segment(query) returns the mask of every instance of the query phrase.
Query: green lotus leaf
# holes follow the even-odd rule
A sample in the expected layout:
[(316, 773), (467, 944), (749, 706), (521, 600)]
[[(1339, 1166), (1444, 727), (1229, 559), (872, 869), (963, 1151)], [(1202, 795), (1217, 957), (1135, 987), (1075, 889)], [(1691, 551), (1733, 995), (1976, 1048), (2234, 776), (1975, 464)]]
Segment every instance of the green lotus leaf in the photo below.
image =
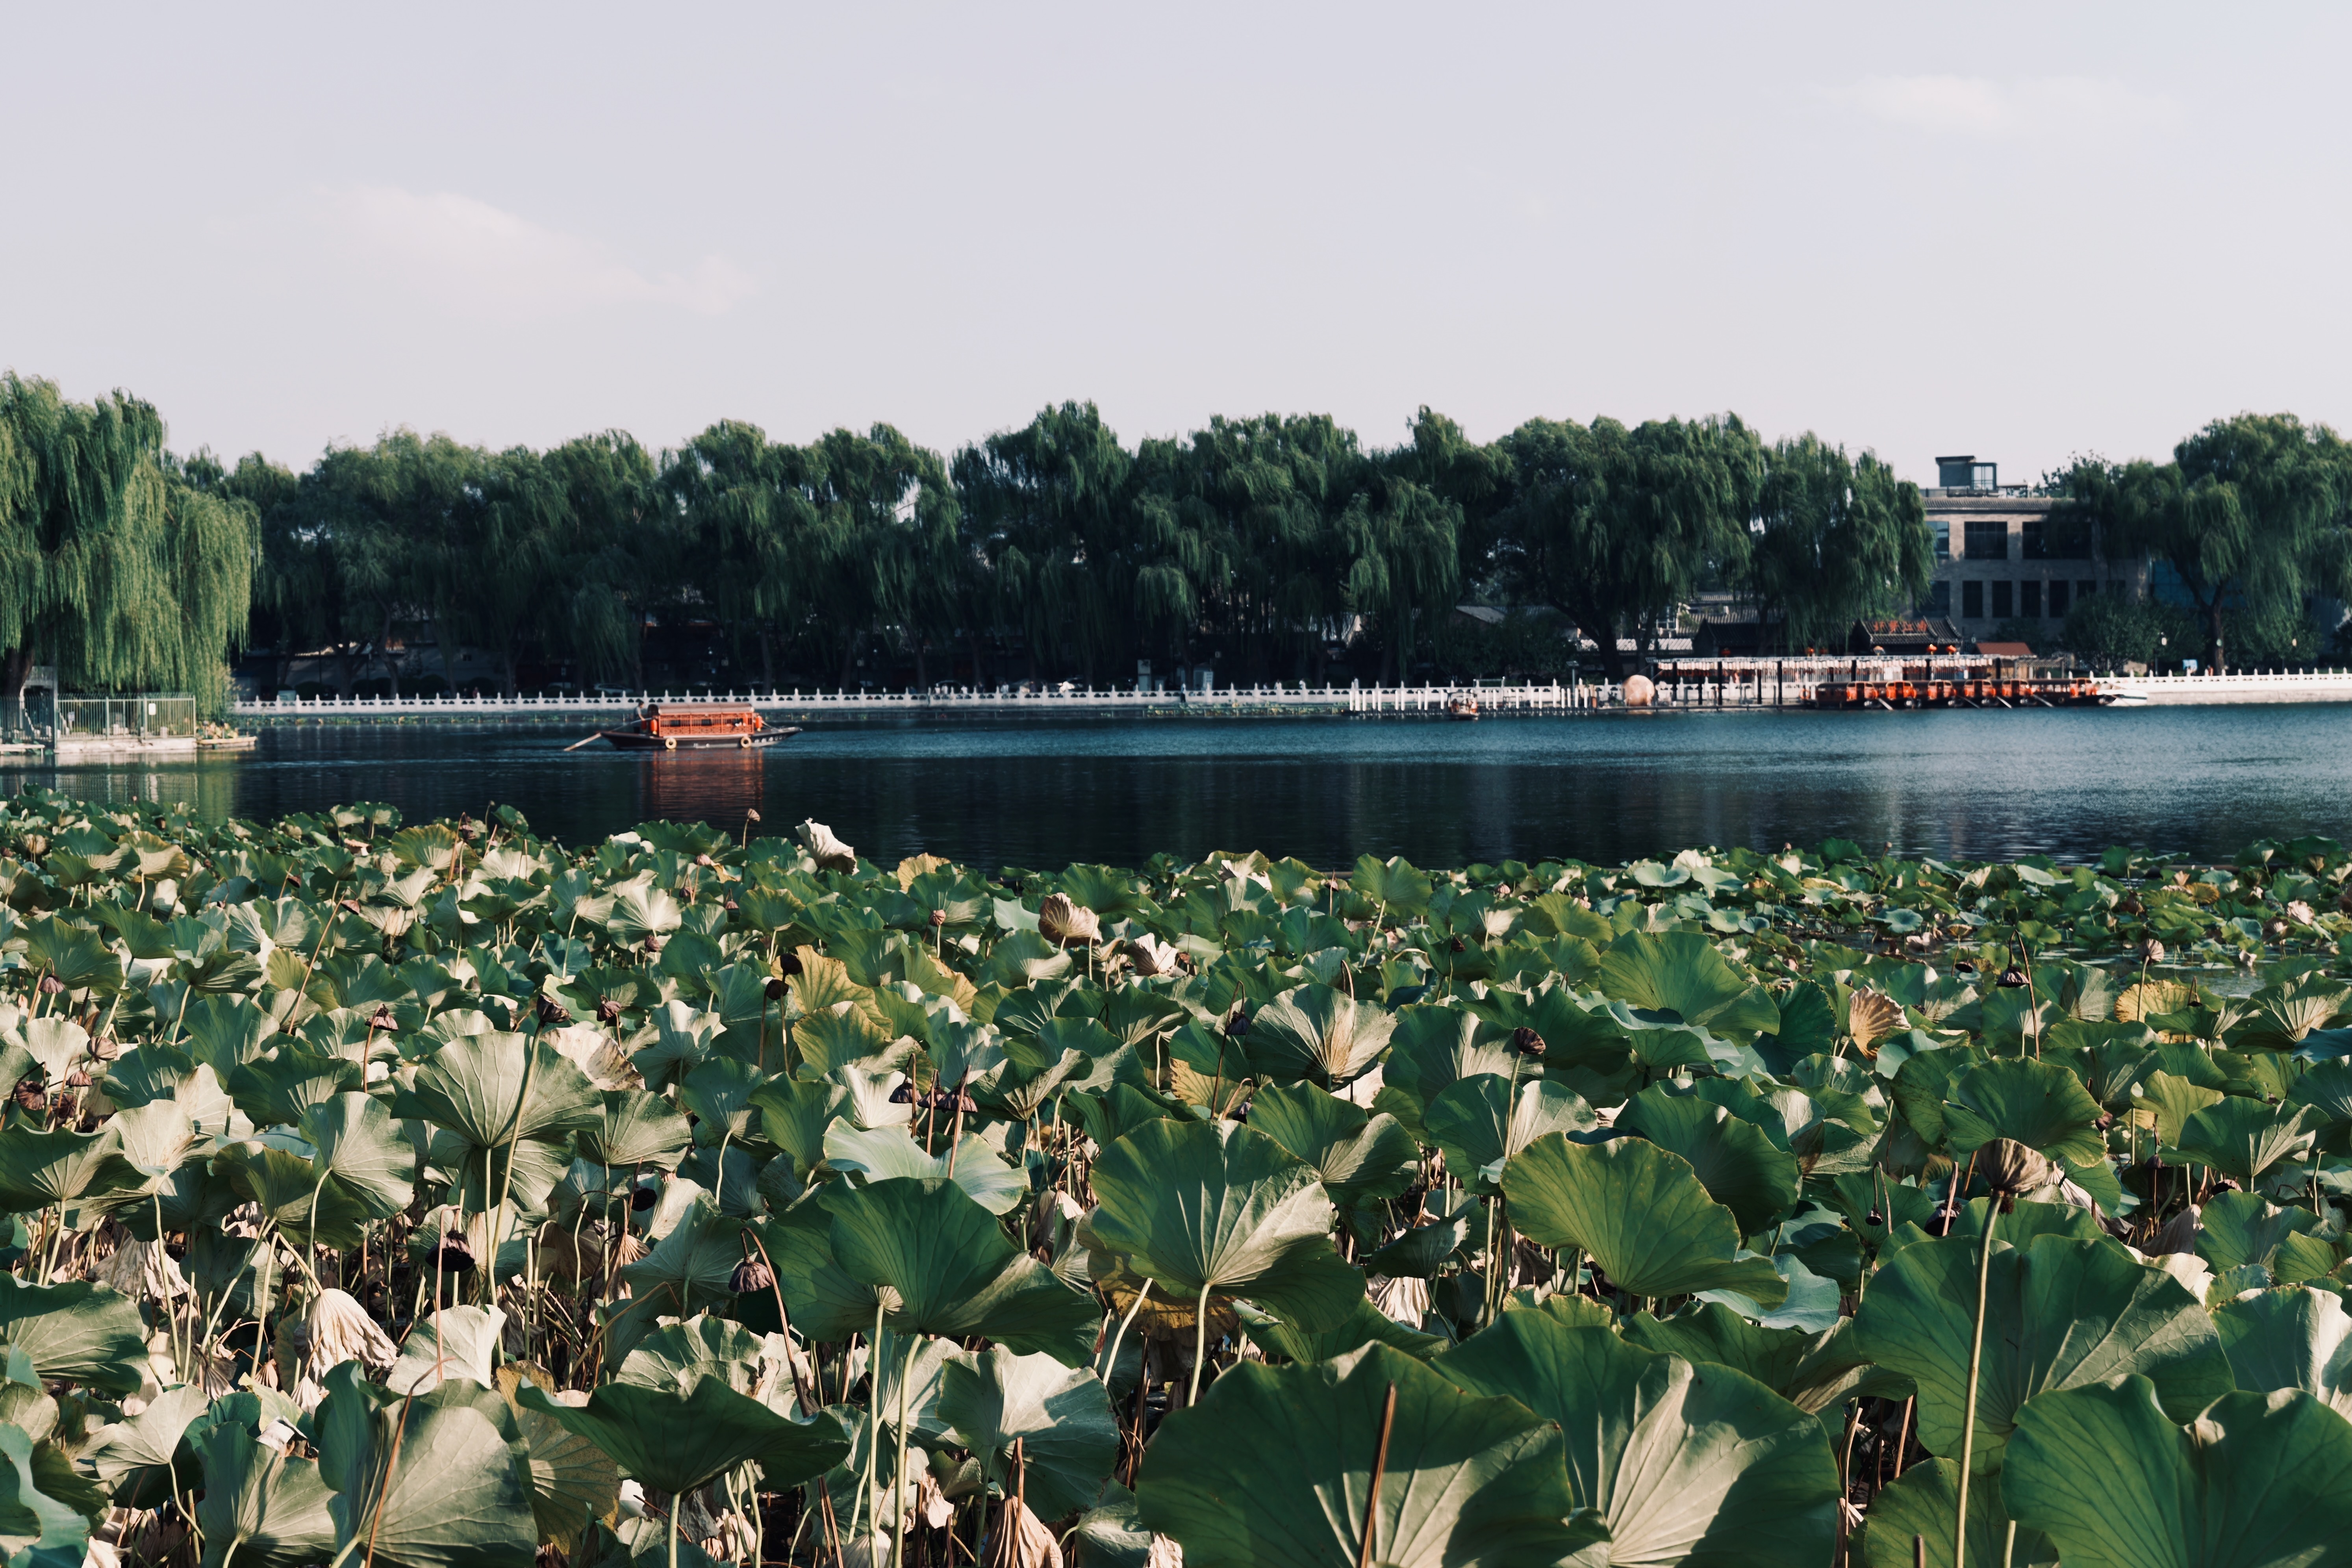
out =
[[(782, 1368), (782, 1346), (740, 1325), (704, 1314), (682, 1322), (667, 1324), (647, 1335), (632, 1350), (614, 1376), (614, 1382), (687, 1394), (704, 1377), (716, 1376), (737, 1392), (758, 1396), (758, 1384)], [(786, 1395), (790, 1394), (789, 1377), (782, 1380)]]
[(2318, 1225), (2317, 1215), (2301, 1207), (2280, 1208), (2253, 1192), (2221, 1193), (2200, 1208), (2194, 1250), (2217, 1274), (2247, 1265), (2269, 1266), (2282, 1246), (2295, 1235), (2311, 1233)]
[(1285, 991), (1251, 1015), (1244, 1047), (1255, 1075), (1278, 1081), (1313, 1081), (1332, 1089), (1360, 1075), (1377, 1061), (1396, 1025), (1396, 1016), (1319, 982)]
[[(1137, 1490), (1142, 1523), (1181, 1545), (1187, 1568), (1347, 1568), (1367, 1560), (1401, 1568), (1552, 1568), (1601, 1536), (1591, 1515), (1573, 1512), (1559, 1429), (1511, 1399), (1472, 1395), (1410, 1355), (1377, 1343), (1328, 1363), (1278, 1367), (1244, 1362), (1219, 1377), (1198, 1405), (1167, 1416), (1147, 1454)], [(1395, 1401), (1369, 1545), (1361, 1539), (1390, 1391)]]
[(2214, 1321), (2238, 1389), (2254, 1393), (2299, 1388), (2352, 1420), (2352, 1315), (2346, 1312), (2341, 1297), (2334, 1291), (2305, 1288), (2264, 1290), (2223, 1303), (2214, 1310)]
[(581, 1130), (578, 1142), (582, 1155), (609, 1168), (649, 1166), (672, 1170), (693, 1142), (693, 1131), (685, 1118), (662, 1098), (641, 1089), (623, 1089), (604, 1093), (601, 1120)]
[(518, 1141), (552, 1141), (601, 1126), (603, 1100), (580, 1068), (553, 1047), (527, 1036), (492, 1031), (450, 1040), (418, 1068), (411, 1089), (394, 1107), (396, 1114), (419, 1118), (452, 1132), (477, 1149), (490, 1149)]
[(143, 1179), (123, 1161), (116, 1137), (106, 1131), (85, 1133), (65, 1128), (43, 1131), (17, 1125), (0, 1130), (0, 1211), (29, 1212), (59, 1204), (108, 1198), (136, 1191)]
[(1075, 1118), (1097, 1145), (1106, 1147), (1148, 1121), (1182, 1115), (1175, 1103), (1131, 1084), (1116, 1083), (1101, 1093), (1073, 1092), (1063, 1096), (1063, 1111)]
[(1659, 1085), (1637, 1095), (1620, 1114), (1616, 1123), (1689, 1162), (1711, 1197), (1731, 1210), (1744, 1234), (1756, 1235), (1796, 1202), (1802, 1178), (1796, 1156), (1775, 1144), (1760, 1127), (1697, 1095), (1670, 1095)]
[(1997, 1138), (2006, 1138), (2072, 1165), (2085, 1165), (2106, 1158), (2105, 1143), (2096, 1126), (2104, 1112), (2074, 1074), (2055, 1062), (2011, 1058), (1981, 1062), (1951, 1081), (1944, 1107), (1948, 1150), (1960, 1158)]
[[(807, 1204), (758, 1222), (752, 1227), (776, 1272), (778, 1288), (786, 1301), (792, 1328), (813, 1341), (838, 1342), (872, 1331), (877, 1297), (876, 1289), (851, 1277), (833, 1256), (830, 1216), (814, 1204)], [(748, 1296), (739, 1305), (739, 1311), (764, 1325), (770, 1321), (768, 1304)]]
[[(972, 1452), (986, 1478), (1009, 1494), (1017, 1489), (1012, 1464), (1013, 1443), (1021, 1442), (1028, 1506), (1048, 1520), (1092, 1505), (1110, 1475), (1119, 1449), (1120, 1433), (1104, 1385), (1089, 1369), (1073, 1369), (1045, 1354), (1019, 1355), (999, 1345), (984, 1352), (950, 1356), (941, 1374), (938, 1414), (954, 1432), (956, 1444)], [(884, 1418), (893, 1418), (896, 1405), (883, 1406)]]
[(763, 1135), (791, 1158), (796, 1175), (805, 1181), (824, 1158), (824, 1139), (830, 1125), (851, 1110), (851, 1095), (845, 1088), (829, 1081), (780, 1079), (762, 1087), (753, 1098), (760, 1108)]
[(2251, 1184), (2281, 1161), (2305, 1158), (2315, 1142), (2319, 1116), (2304, 1106), (2272, 1106), (2241, 1096), (2229, 1096), (2190, 1116), (2175, 1140), (2180, 1158)]
[(370, 1215), (366, 1205), (348, 1193), (335, 1177), (315, 1169), (311, 1161), (286, 1150), (250, 1141), (229, 1145), (215, 1157), (213, 1168), (288, 1236), (303, 1244), (349, 1248), (358, 1246)]
[(1389, 914), (1410, 916), (1425, 912), (1430, 907), (1434, 887), (1430, 876), (1399, 856), (1383, 861), (1366, 854), (1360, 857), (1348, 884), (1358, 893), (1379, 906), (1383, 922)]
[(1350, 1315), (1331, 1327), (1310, 1331), (1292, 1325), (1244, 1301), (1234, 1306), (1246, 1336), (1267, 1354), (1307, 1364), (1330, 1362), (1373, 1342), (1383, 1343), (1425, 1360), (1448, 1343), (1445, 1337), (1422, 1332), (1388, 1316), (1368, 1299), (1360, 1298)]
[[(1958, 1466), (1953, 1459), (1931, 1458), (1912, 1466), (1872, 1499), (1860, 1556), (1864, 1568), (1913, 1568), (1915, 1536), (1924, 1538), (1929, 1563), (1953, 1563)], [(1966, 1562), (1989, 1565), (2009, 1563), (2012, 1568), (2058, 1568), (2056, 1553), (2041, 1531), (2020, 1530), (2012, 1545), (2011, 1524), (1999, 1485), (1981, 1480), (1970, 1487)]]
[[(2184, 1418), (2231, 1386), (2228, 1358), (2202, 1305), (2171, 1276), (2143, 1265), (2115, 1242), (2040, 1235), (2016, 1247), (2000, 1243), (1998, 1230), (1990, 1266), (1973, 1459), (1979, 1472), (1999, 1468), (2020, 1408), (2038, 1394), (2129, 1374), (2146, 1375)], [(1914, 1380), (1917, 1385), (1919, 1440), (1934, 1454), (1956, 1458), (1960, 1451), (1978, 1282), (1979, 1238), (1956, 1235), (1904, 1247), (1876, 1271), (1851, 1330), (1852, 1352)]]
[(243, 1425), (224, 1422), (205, 1434), (199, 1451), (203, 1472), (202, 1495), (196, 1505), (196, 1520), (205, 1536), (204, 1568), (220, 1568), (231, 1560), (277, 1568), (300, 1568), (330, 1559), (336, 1550), (336, 1522), (331, 1511), (333, 1497), (317, 1464), (259, 1444)]
[(848, 1455), (850, 1443), (839, 1421), (828, 1411), (805, 1423), (791, 1421), (715, 1378), (705, 1377), (688, 1394), (621, 1383), (600, 1385), (581, 1408), (557, 1405), (537, 1387), (524, 1386), (518, 1393), (518, 1403), (597, 1443), (623, 1471), (653, 1488), (675, 1493), (688, 1491), (746, 1462), (760, 1463), (769, 1489), (781, 1490), (822, 1474)]
[(135, 1299), (83, 1279), (44, 1286), (28, 1284), (0, 1272), (0, 1342), (25, 1356), (45, 1384), (68, 1383), (118, 1394), (134, 1394), (144, 1381), (146, 1331)]
[(1504, 1171), (1503, 1186), (1514, 1225), (1540, 1246), (1581, 1247), (1616, 1286), (1637, 1296), (1659, 1298), (1714, 1289), (1735, 1290), (1769, 1308), (1786, 1300), (1787, 1286), (1769, 1258), (1738, 1256), (1740, 1235), (1732, 1212), (1711, 1199), (1688, 1162), (1643, 1140), (1624, 1137), (1596, 1145), (1575, 1144), (1557, 1132), (1537, 1140), (1513, 1158)]
[(141, 1414), (113, 1425), (85, 1455), (100, 1483), (110, 1489), (113, 1502), (124, 1507), (155, 1508), (173, 1498), (175, 1468), (184, 1487), (194, 1485), (197, 1476), (178, 1459), (182, 1439), (192, 1425), (205, 1414), (209, 1401), (201, 1386), (184, 1384), (162, 1391)]
[[(1515, 1058), (1507, 1029), (1453, 1003), (1409, 1005), (1399, 1011), (1383, 1071), (1383, 1082), (1425, 1109), (1450, 1083), (1486, 1074), (1509, 1076)], [(1545, 994), (1545, 1001), (1561, 994), (1557, 990)]]
[(659, 1316), (683, 1317), (732, 1296), (732, 1277), (746, 1254), (740, 1237), (743, 1221), (722, 1214), (709, 1195), (698, 1192), (677, 1220), (645, 1257), (621, 1269), (621, 1277), (637, 1296), (657, 1299)]
[(146, 1194), (158, 1193), (204, 1143), (184, 1108), (167, 1099), (116, 1112), (106, 1124), (126, 1165), (141, 1179), (141, 1190)]
[(817, 1200), (831, 1218), (830, 1253), (845, 1274), (866, 1287), (896, 1291), (896, 1305), (884, 1317), (886, 1326), (901, 1332), (985, 1337), (1019, 1351), (1047, 1353), (1074, 1366), (1085, 1362), (1101, 1315), (1093, 1297), (1072, 1288), (1007, 1237), (994, 1217), (954, 1184), (942, 1179), (890, 1178), (860, 1188), (829, 1187)]
[(1411, 1184), (1418, 1171), (1418, 1146), (1393, 1116), (1370, 1113), (1315, 1086), (1305, 1084), (1271, 1086), (1256, 1092), (1251, 1102), (1247, 1124), (1268, 1136), (1294, 1156), (1315, 1169), (1333, 1201), (1344, 1205), (1366, 1199), (1398, 1196)]
[(766, 1081), (763, 1074), (752, 1064), (719, 1057), (698, 1067), (682, 1079), (677, 1089), (679, 1107), (696, 1119), (693, 1132), (696, 1142), (709, 1147), (723, 1141), (739, 1142), (749, 1136), (758, 1121), (759, 1112), (751, 1097)]
[(1365, 1257), (1362, 1262), (1368, 1275), (1423, 1279), (1433, 1279), (1461, 1247), (1467, 1234), (1469, 1216), (1465, 1214), (1409, 1228), (1400, 1237)]
[(613, 1518), (618, 1500), (621, 1478), (614, 1463), (592, 1439), (571, 1431), (545, 1413), (520, 1405), (517, 1394), (527, 1380), (523, 1373), (510, 1366), (499, 1371), (496, 1384), (515, 1418), (517, 1431), (529, 1448), (529, 1478), (534, 1518), (540, 1537), (562, 1551), (574, 1553), (598, 1521)]
[(1828, 1405), (1830, 1391), (1840, 1384), (1843, 1367), (1823, 1370), (1823, 1350), (1834, 1337), (1834, 1333), (1810, 1333), (1798, 1329), (1763, 1327), (1717, 1301), (1698, 1300), (1664, 1320), (1645, 1311), (1625, 1318), (1621, 1330), (1631, 1343), (1695, 1363), (1723, 1365), (1744, 1374), (1812, 1414)]
[(330, 1176), (373, 1219), (385, 1219), (406, 1209), (415, 1197), (415, 1151), (382, 1100), (363, 1093), (350, 1091), (312, 1106), (302, 1113), (299, 1130), (314, 1149), (313, 1169)]
[(65, 1501), (45, 1493), (35, 1472), (37, 1445), (32, 1437), (14, 1426), (0, 1425), (0, 1549), (11, 1568), (81, 1568), (87, 1551), (90, 1521)]
[(405, 1568), (501, 1568), (530, 1561), (538, 1545), (530, 1469), (530, 1454), (505, 1397), (469, 1381), (452, 1379), (406, 1399), (362, 1381), (358, 1363), (344, 1363), (321, 1380), (328, 1392), (315, 1416), (320, 1474), (336, 1494), (330, 1502), (336, 1552), (373, 1543), (376, 1561)]
[(360, 1063), (345, 1058), (316, 1054), (289, 1045), (232, 1068), (224, 1082), (236, 1108), (259, 1127), (297, 1124), (309, 1108), (344, 1093), (362, 1089), (365, 1071)]
[(1163, 1121), (1146, 1125), (1104, 1151), (1091, 1175), (1097, 1203), (1093, 1227), (1103, 1247), (1129, 1257), (1135, 1269), (1187, 1303), (1210, 1295), (1248, 1297), (1306, 1329), (1331, 1326), (1346, 1318), (1363, 1293), (1362, 1276), (1340, 1259), (1330, 1242), (1332, 1206), (1315, 1172), (1267, 1136), (1236, 1124)]
[(2342, 1568), (2352, 1563), (2352, 1424), (2301, 1391), (2224, 1394), (2205, 1408), (2186, 1432), (2167, 1415), (2150, 1381), (2133, 1375), (2119, 1382), (2046, 1393), (2022, 1408), (2001, 1483), (2004, 1504), (2022, 1527), (2046, 1533), (2067, 1568)]
[(494, 1386), (496, 1357), (506, 1315), (501, 1310), (475, 1306), (444, 1307), (420, 1320), (403, 1341), (396, 1361), (385, 1376), (384, 1386), (394, 1393), (404, 1394), (426, 1392), (451, 1379), (463, 1379), (486, 1388)]
[(824, 1135), (824, 1162), (833, 1168), (875, 1180), (907, 1177), (950, 1180), (992, 1214), (1004, 1215), (1027, 1196), (1032, 1187), (1026, 1170), (1007, 1165), (985, 1139), (968, 1131), (951, 1157), (944, 1149), (938, 1155), (927, 1154), (906, 1127), (890, 1127), (863, 1130), (837, 1121)]
[(1515, 1311), (1434, 1360), (1435, 1370), (1472, 1393), (1508, 1396), (1558, 1424), (1566, 1434), (1570, 1489), (1578, 1505), (1597, 1510), (1609, 1529), (1608, 1563), (1673, 1563), (1698, 1568), (1768, 1565), (1811, 1568), (1827, 1559), (1836, 1537), (1837, 1469), (1822, 1423), (1752, 1379), (1718, 1363), (1699, 1364), (1627, 1343), (1606, 1327), (1573, 1328), (1543, 1312)]
[(1441, 1090), (1424, 1110), (1424, 1128), (1444, 1154), (1447, 1171), (1477, 1194), (1491, 1194), (1499, 1189), (1499, 1177), (1509, 1160), (1534, 1141), (1548, 1134), (1593, 1131), (1601, 1124), (1592, 1108), (1572, 1090), (1552, 1080), (1525, 1080), (1514, 1090), (1507, 1079), (1486, 1074), (1460, 1079)]
[(1602, 994), (1640, 1009), (1675, 1014), (1681, 1022), (1725, 1032), (1778, 1031), (1779, 1010), (1763, 993), (1740, 974), (1706, 937), (1687, 931), (1661, 933), (1628, 932), (1618, 938), (1602, 955), (1596, 977)]

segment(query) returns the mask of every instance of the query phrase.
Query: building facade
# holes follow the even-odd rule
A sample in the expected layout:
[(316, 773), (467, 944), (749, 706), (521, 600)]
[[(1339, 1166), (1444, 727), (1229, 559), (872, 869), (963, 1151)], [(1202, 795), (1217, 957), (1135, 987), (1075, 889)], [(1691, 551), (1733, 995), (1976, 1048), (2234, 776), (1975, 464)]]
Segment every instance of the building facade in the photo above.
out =
[(1927, 520), (1934, 536), (1936, 572), (1923, 612), (1934, 619), (1949, 621), (1969, 640), (1990, 637), (2002, 626), (2023, 630), (2038, 653), (2054, 644), (2073, 605), (2096, 594), (2122, 594), (2137, 599), (2146, 595), (2149, 575), (2145, 559), (2108, 560), (2094, 540), (2066, 540), (2047, 526), (2056, 500), (2027, 494), (2025, 486), (2000, 486), (1995, 464), (1963, 456), (1938, 458), (1939, 485), (1923, 490)]

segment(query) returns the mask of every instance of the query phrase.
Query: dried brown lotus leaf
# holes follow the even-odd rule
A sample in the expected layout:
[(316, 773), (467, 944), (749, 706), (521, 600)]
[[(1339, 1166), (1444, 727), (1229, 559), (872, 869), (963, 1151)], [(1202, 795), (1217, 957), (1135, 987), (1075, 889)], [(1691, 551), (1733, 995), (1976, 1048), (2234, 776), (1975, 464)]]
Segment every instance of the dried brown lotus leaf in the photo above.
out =
[(1042, 900), (1038, 913), (1038, 931), (1048, 942), (1058, 947), (1081, 942), (1092, 944), (1100, 939), (1100, 921), (1094, 911), (1075, 904), (1066, 894), (1057, 892), (1047, 896)]
[(984, 1568), (1063, 1568), (1064, 1558), (1053, 1531), (1016, 1497), (1004, 1500), (995, 1529), (983, 1545), (980, 1560)]
[(1849, 1005), (1849, 1034), (1859, 1049), (1868, 1055), (1877, 1042), (1904, 1026), (1903, 1009), (1893, 998), (1881, 992), (1865, 987), (1853, 992)]

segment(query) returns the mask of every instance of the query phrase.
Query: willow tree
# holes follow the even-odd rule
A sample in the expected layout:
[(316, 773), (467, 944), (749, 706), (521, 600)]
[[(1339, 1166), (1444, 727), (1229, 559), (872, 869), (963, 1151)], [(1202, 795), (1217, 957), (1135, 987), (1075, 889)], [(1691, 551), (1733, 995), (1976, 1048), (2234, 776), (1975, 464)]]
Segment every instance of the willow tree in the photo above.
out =
[(770, 442), (760, 426), (736, 421), (722, 421), (710, 426), (665, 460), (660, 485), (694, 546), (688, 553), (693, 592), (722, 627), (756, 644), (764, 685), (775, 684), (779, 641), (790, 642), (809, 607), (803, 601), (804, 580), (794, 565), (806, 531), (817, 524), (816, 508), (802, 479), (806, 467), (802, 454), (790, 446)]
[(225, 657), (247, 634), (257, 542), (257, 510), (238, 496), (205, 489), (165, 457), (163, 421), (152, 406), (118, 392), (83, 405), (66, 399), (53, 383), (0, 375), (0, 696), (19, 702), (31, 668), (45, 658), (55, 664), (61, 685), (84, 689), (184, 688), (217, 707), (227, 688)]
[(2171, 567), (2204, 630), (2208, 665), (2226, 668), (2228, 619), (2280, 624), (2302, 620), (2313, 595), (2352, 596), (2352, 535), (2346, 528), (2352, 507), (2352, 450), (2326, 426), (2305, 426), (2292, 415), (2241, 416), (2213, 422), (2177, 446), (2170, 464), (2079, 462), (2060, 481), (2066, 497), (2053, 523), (2093, 530), (2106, 549), (2142, 552)]
[(1764, 624), (1777, 620), (1783, 649), (1834, 645), (1856, 619), (1900, 612), (1916, 603), (1934, 576), (1933, 544), (1925, 520), (1924, 500), (1916, 485), (1899, 479), (1870, 452), (1850, 459), (1843, 449), (1810, 434), (1774, 444), (1766, 454), (1746, 578)]
[(1136, 563), (1129, 549), (1133, 459), (1091, 403), (1066, 403), (1042, 410), (1025, 427), (995, 435), (956, 454), (951, 468), (969, 545), (988, 572), (987, 606), (993, 623), (1018, 632), (1025, 644), (1033, 679), (1054, 671), (1061, 647), (1068, 647), (1090, 681), (1108, 657), (1132, 645), (1131, 597)]
[(1760, 442), (1736, 416), (1659, 421), (1631, 427), (1604, 417), (1587, 428), (1570, 422), (1529, 421), (1501, 442), (1511, 462), (1513, 498), (1496, 517), (1498, 562), (1522, 597), (1559, 609), (1597, 643), (1612, 673), (1624, 669), (1618, 637), (1629, 632), (1645, 651), (1674, 607), (1710, 577), (1737, 578), (1747, 567), (1749, 531), (1763, 468)]
[(894, 626), (908, 640), (919, 684), (928, 680), (928, 645), (957, 624), (956, 600), (965, 588), (964, 557), (959, 542), (957, 499), (944, 460), (888, 425), (876, 425), (866, 436), (839, 428), (801, 451), (796, 483), (803, 487), (814, 521), (801, 533), (798, 569), (807, 583), (814, 632), (835, 659), (844, 687), (853, 682), (857, 658), (876, 634)]

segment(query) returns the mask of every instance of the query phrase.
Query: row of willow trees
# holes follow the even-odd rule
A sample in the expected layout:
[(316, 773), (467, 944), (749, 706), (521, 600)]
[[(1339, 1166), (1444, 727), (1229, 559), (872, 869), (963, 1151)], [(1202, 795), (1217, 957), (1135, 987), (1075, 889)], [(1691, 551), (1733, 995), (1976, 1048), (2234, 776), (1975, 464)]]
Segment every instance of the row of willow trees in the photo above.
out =
[[(1090, 404), (1066, 404), (945, 458), (884, 425), (793, 446), (727, 421), (666, 452), (610, 431), (546, 448), (494, 450), (401, 429), (367, 447), (334, 447), (299, 474), (264, 458), (173, 458), (154, 409), (123, 395), (75, 405), (47, 382), (0, 378), (0, 648), (12, 697), (30, 664), (55, 661), (65, 687), (222, 687), (222, 656), (247, 645), (343, 654), (344, 684), (365, 651), (430, 634), (485, 657), (507, 690), (554, 667), (584, 682), (643, 683), (648, 626), (704, 625), (758, 680), (856, 684), (860, 668), (914, 679), (1125, 680), (1139, 661), (1213, 663), (1225, 679), (1410, 677), (1465, 657), (1454, 606), (1468, 598), (1549, 611), (1555, 653), (1577, 627), (1620, 669), (1619, 637), (1646, 646), (1697, 589), (1727, 588), (1753, 601), (1784, 647), (1835, 643), (1857, 616), (1903, 612), (1921, 599), (1936, 565), (1919, 490), (1877, 461), (1809, 436), (1769, 443), (1734, 416), (1626, 424), (1532, 421), (1486, 445), (1425, 408), (1395, 447), (1370, 447), (1326, 416), (1213, 419), (1188, 437), (1123, 444)], [(2241, 416), (2193, 437), (2168, 464), (2080, 463), (2059, 479), (2074, 521), (2175, 562), (2220, 642), (2224, 607), (2291, 606), (2344, 586), (2352, 467), (2333, 433), (2284, 417)]]
[(213, 491), (247, 504), (260, 521), (262, 633), (290, 647), (364, 647), (427, 616), (442, 639), (481, 651), (510, 689), (527, 667), (568, 662), (585, 681), (642, 679), (647, 622), (709, 621), (762, 683), (803, 678), (853, 685), (861, 660), (929, 682), (957, 668), (983, 684), (1020, 679), (1126, 679), (1138, 664), (1213, 663), (1229, 679), (1328, 679), (1338, 656), (1357, 674), (1391, 680), (1444, 659), (1448, 616), (1467, 595), (1538, 607), (1595, 637), (1614, 662), (1616, 634), (1647, 641), (1700, 586), (1748, 588), (1802, 641), (1837, 633), (1858, 614), (1908, 605), (1934, 566), (1918, 491), (1877, 462), (1810, 437), (1770, 445), (1736, 418), (1623, 424), (1535, 421), (1487, 446), (1424, 409), (1397, 447), (1371, 448), (1326, 416), (1215, 419), (1189, 437), (1123, 445), (1092, 405), (1067, 404), (944, 458), (885, 425), (792, 446), (743, 423), (721, 423), (664, 454), (609, 431), (550, 448), (494, 451), (398, 431), (366, 447), (335, 448), (299, 476), (251, 456), (233, 468), (187, 464)]

